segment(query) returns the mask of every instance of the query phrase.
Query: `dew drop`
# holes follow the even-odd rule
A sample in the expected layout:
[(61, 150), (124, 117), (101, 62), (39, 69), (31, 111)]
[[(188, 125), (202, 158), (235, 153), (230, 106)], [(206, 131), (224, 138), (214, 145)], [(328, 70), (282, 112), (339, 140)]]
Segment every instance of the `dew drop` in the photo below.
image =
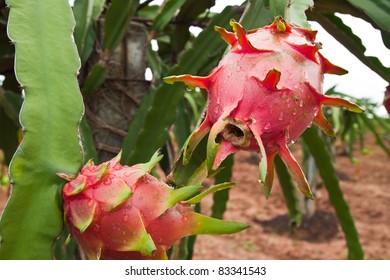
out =
[(91, 200), (88, 202), (88, 206), (91, 207), (92, 207), (94, 203), (93, 200)]
[(99, 232), (100, 230), (100, 226), (97, 224), (95, 224), (93, 228), (95, 230), (93, 231)]
[(299, 105), (299, 107), (303, 107), (303, 100), (300, 100)]
[(128, 221), (128, 215), (124, 215), (123, 219), (125, 222)]
[(297, 109), (295, 108), (293, 108), (292, 113), (294, 116), (297, 114)]
[(122, 233), (125, 237), (126, 234), (126, 231), (122, 231)]
[(284, 115), (282, 111), (279, 116), (279, 120), (282, 121), (284, 117)]
[(267, 122), (267, 123), (264, 128), (266, 130), (268, 130), (271, 126), (270, 122)]

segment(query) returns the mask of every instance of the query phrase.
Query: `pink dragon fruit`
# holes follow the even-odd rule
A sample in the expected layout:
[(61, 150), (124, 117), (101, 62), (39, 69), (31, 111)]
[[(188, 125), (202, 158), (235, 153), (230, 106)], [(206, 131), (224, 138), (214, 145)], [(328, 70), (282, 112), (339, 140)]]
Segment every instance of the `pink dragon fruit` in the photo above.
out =
[(187, 164), (192, 153), (201, 140), (209, 133), (207, 149), (207, 163), (209, 171), (217, 169), (222, 161), (229, 155), (239, 150), (257, 151), (260, 156), (260, 170), (259, 181), (264, 184), (266, 196), (270, 195), (273, 179), (273, 161), (276, 154), (280, 155), (303, 194), (312, 199), (312, 195), (306, 179), (299, 165), (287, 147), (289, 143), (294, 143), (313, 122), (329, 135), (334, 136), (334, 130), (325, 118), (322, 109), (322, 105), (341, 106), (355, 112), (362, 112), (361, 108), (350, 102), (339, 98), (324, 96), (322, 92), (324, 73), (343, 75), (346, 70), (332, 64), (318, 52), (322, 45), (315, 43), (316, 31), (301, 28), (288, 23), (278, 16), (271, 25), (246, 32), (241, 25), (233, 20), (230, 22), (235, 34), (219, 27), (214, 28), (231, 47), (229, 51), (208, 77), (202, 77), (189, 75), (171, 76), (164, 79), (166, 83), (182, 82), (191, 87), (199, 87), (208, 90), (208, 105), (205, 118), (201, 124), (188, 139), (184, 149), (183, 164)]
[(388, 85), (385, 92), (384, 97), (383, 104), (387, 111), (390, 117), (390, 85)]
[(177, 241), (186, 236), (198, 234), (211, 234), (234, 233), (245, 229), (247, 225), (214, 219), (194, 212), (192, 204), (198, 202), (208, 191), (198, 194), (202, 186), (190, 186), (174, 189), (148, 173), (162, 157), (155, 154), (148, 163), (131, 166), (124, 166), (119, 163), (120, 155), (110, 161), (95, 166), (91, 161), (84, 166), (79, 174), (64, 186), (63, 192), (65, 216), (71, 235), (75, 238), (85, 254), (90, 259), (167, 259), (166, 251)]

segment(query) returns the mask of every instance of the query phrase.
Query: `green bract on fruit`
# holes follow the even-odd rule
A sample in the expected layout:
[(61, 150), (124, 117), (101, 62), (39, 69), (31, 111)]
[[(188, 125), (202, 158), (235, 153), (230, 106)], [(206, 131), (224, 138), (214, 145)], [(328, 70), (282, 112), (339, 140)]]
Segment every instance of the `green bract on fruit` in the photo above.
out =
[(65, 217), (71, 233), (89, 259), (167, 259), (166, 251), (176, 242), (185, 236), (199, 234), (213, 234), (234, 233), (247, 228), (244, 224), (214, 219), (194, 212), (192, 204), (197, 202), (203, 197), (203, 193), (198, 194), (202, 186), (190, 186), (174, 189), (148, 173), (162, 157), (156, 153), (149, 163), (130, 166), (124, 166), (119, 163), (120, 154), (112, 160), (96, 166), (91, 162), (87, 163), (76, 177), (65, 185), (63, 192)]
[(278, 16), (271, 25), (246, 32), (240, 24), (232, 20), (231, 24), (235, 34), (217, 26), (215, 29), (230, 46), (232, 47), (208, 77), (201, 77), (189, 75), (171, 76), (164, 79), (166, 83), (183, 82), (189, 86), (203, 88), (208, 91), (208, 104), (206, 116), (201, 124), (190, 136), (184, 149), (184, 165), (188, 162), (192, 153), (201, 140), (208, 134), (207, 161), (209, 170), (217, 169), (222, 161), (229, 155), (239, 150), (257, 151), (261, 159), (259, 164), (260, 174), (259, 179), (265, 187), (267, 198), (270, 193), (274, 175), (273, 161), (276, 154), (280, 155), (303, 194), (312, 198), (308, 183), (299, 165), (290, 152), (287, 145), (296, 141), (313, 122), (329, 135), (334, 136), (334, 131), (325, 118), (322, 109), (322, 105), (341, 106), (355, 112), (362, 112), (361, 108), (351, 102), (338, 98), (322, 95), (323, 73), (338, 74), (346, 74), (346, 70), (332, 64), (318, 52), (321, 45), (315, 42), (316, 31), (301, 28), (288, 23)]

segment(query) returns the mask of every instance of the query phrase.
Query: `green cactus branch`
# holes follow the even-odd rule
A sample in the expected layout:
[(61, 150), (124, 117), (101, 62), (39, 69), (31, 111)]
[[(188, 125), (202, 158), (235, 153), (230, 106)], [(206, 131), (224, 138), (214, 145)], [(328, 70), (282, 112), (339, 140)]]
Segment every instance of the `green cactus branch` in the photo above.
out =
[(10, 173), (12, 181), (12, 194), (3, 214), (0, 224), (0, 259), (52, 259), (53, 244), (63, 229), (62, 204), (59, 196), (64, 180), (57, 176), (57, 172), (70, 174), (78, 172), (82, 162), (81, 148), (79, 144), (78, 127), (83, 111), (82, 101), (76, 77), (80, 64), (76, 47), (72, 38), (72, 31), (75, 24), (70, 6), (67, 0), (43, 0), (39, 1), (21, 0), (7, 0), (10, 9), (8, 33), (15, 46), (16, 52), (15, 70), (17, 78), (24, 91), (25, 98), (20, 115), (20, 119), (24, 132), (24, 138), (15, 155), (10, 166)]

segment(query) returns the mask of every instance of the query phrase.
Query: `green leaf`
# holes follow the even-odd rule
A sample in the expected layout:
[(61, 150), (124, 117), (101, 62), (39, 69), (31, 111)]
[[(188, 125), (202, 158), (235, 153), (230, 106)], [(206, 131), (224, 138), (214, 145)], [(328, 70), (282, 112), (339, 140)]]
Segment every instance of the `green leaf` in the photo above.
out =
[(349, 2), (357, 8), (365, 13), (378, 24), (379, 27), (384, 30), (390, 31), (390, 2), (387, 0), (368, 0), (364, 1), (358, 0), (348, 0), (348, 2)]
[(179, 158), (176, 163), (169, 177), (171, 182), (177, 185), (182, 186), (190, 184), (201, 184), (206, 179), (208, 175), (208, 171), (206, 163), (206, 150), (207, 138), (204, 138), (198, 145), (195, 150), (189, 162), (185, 167), (183, 164), (183, 153), (181, 153)]
[(113, 50), (118, 46), (124, 35), (127, 31), (129, 24), (130, 20), (135, 13), (137, 8), (139, 4), (139, 0), (112, 0), (111, 5), (107, 11), (104, 27), (104, 33), (103, 48), (106, 50)]
[(382, 138), (378, 132), (374, 123), (373, 124), (373, 120), (369, 118), (368, 118), (364, 113), (360, 115), (360, 117), (368, 128), (369, 128), (374, 135), (376, 140), (376, 142), (386, 153), (389, 158), (390, 156), (390, 150), (383, 141)]
[(269, 5), (267, 8), (268, 0), (259, 0), (257, 1), (248, 1), (243, 15), (240, 22), (247, 30), (252, 29), (258, 28), (269, 24), (273, 22), (274, 17), (278, 15), (272, 14)]
[(360, 38), (354, 34), (350, 28), (342, 22), (340, 18), (334, 15), (328, 14), (313, 14), (317, 22), (324, 28), (343, 45), (354, 55), (371, 69), (387, 81), (390, 82), (390, 68), (384, 67), (377, 57), (369, 57), (364, 54), (366, 50)]
[(289, 221), (290, 225), (295, 226), (300, 226), (302, 219), (302, 215), (300, 207), (299, 200), (296, 190), (296, 188), (286, 167), (281, 159), (279, 155), (277, 155), (274, 161), (275, 167), (277, 174), (282, 190), (286, 203), (289, 213)]
[(83, 94), (88, 95), (93, 94), (103, 83), (105, 79), (107, 74), (107, 70), (106, 66), (102, 63), (98, 62), (100, 63), (95, 64), (91, 71), (89, 73), (84, 83), (82, 90)]
[[(185, 90), (184, 86), (180, 84), (171, 85), (165, 84), (161, 84), (159, 88), (154, 92), (150, 92), (147, 100), (143, 102), (129, 129), (128, 137), (124, 140), (122, 162), (129, 165), (145, 161), (154, 151), (163, 146), (168, 137), (167, 129), (175, 120), (176, 108), (184, 96)], [(197, 38), (190, 49), (181, 55), (178, 65), (172, 68), (168, 73), (168, 75), (187, 73), (196, 73), (204, 64), (208, 62), (208, 56), (206, 54), (210, 49), (213, 50), (220, 48), (225, 50), (226, 44), (214, 30), (214, 24), (218, 24), (227, 27), (230, 19), (236, 16), (234, 10), (230, 8), (226, 8), (221, 14), (213, 18), (212, 22)]]
[(80, 124), (80, 134), (81, 140), (83, 144), (83, 156), (84, 160), (83, 161), (83, 165), (87, 163), (88, 160), (97, 160), (97, 156), (94, 144), (92, 133), (92, 131), (85, 117), (83, 117)]
[(93, 8), (93, 0), (75, 0), (73, 8), (74, 16), (76, 21), (76, 25), (74, 30), (74, 34), (75, 42), (77, 46), (79, 53), (82, 53), (84, 48), (84, 44), (91, 25)]
[[(213, 196), (212, 217), (222, 219), (223, 215), (227, 208), (227, 204), (229, 197), (229, 193), (230, 189), (229, 188), (216, 192)], [(234, 157), (231, 155), (225, 159), (221, 165), (222, 167), (219, 173), (217, 173), (215, 177), (215, 181), (217, 184), (223, 182), (227, 182), (231, 180), (232, 174), (232, 170), (234, 162)]]
[(328, 192), (330, 201), (335, 209), (337, 217), (344, 232), (348, 249), (348, 259), (363, 259), (364, 254), (354, 222), (347, 203), (343, 196), (342, 190), (341, 190), (338, 177), (333, 165), (331, 156), (324, 142), (318, 134), (317, 130), (313, 127), (310, 127), (303, 135), (303, 139), (310, 152), (314, 158), (325, 186)]
[(63, 215), (60, 195), (64, 180), (58, 177), (55, 173), (77, 174), (82, 162), (82, 155), (78, 135), (78, 127), (83, 111), (82, 99), (76, 77), (80, 64), (76, 47), (72, 39), (72, 31), (75, 24), (71, 9), (67, 1), (59, 0), (43, 0), (39, 1), (21, 0), (7, 0), (10, 10), (8, 33), (16, 47), (16, 62), (15, 69), (18, 80), (24, 89), (25, 99), (20, 115), (20, 120), (25, 132), (23, 141), (11, 162), (10, 173), (13, 184), (13, 190), (0, 222), (1, 245), (0, 250), (0, 259), (52, 259), (53, 245), (57, 237), (61, 234), (63, 226)]
[[(181, 8), (179, 13), (176, 17), (176, 21), (182, 23), (188, 23), (184, 24), (176, 25), (173, 29), (171, 37), (172, 47), (174, 52), (178, 53), (182, 51), (190, 37), (189, 28), (192, 22), (196, 20), (203, 12), (215, 5), (215, 0), (187, 0), (185, 4)], [(216, 24), (219, 25), (219, 23)]]
[(248, 225), (241, 223), (221, 220), (213, 218), (194, 212), (190, 214), (192, 214), (196, 225), (196, 227), (192, 230), (191, 235), (206, 234), (230, 234), (239, 232), (248, 228)]
[(314, 5), (313, 0), (287, 0), (287, 7), (285, 11), (284, 17), (287, 21), (302, 27), (310, 28), (310, 26), (307, 20), (305, 12), (307, 10)]
[(220, 191), (229, 189), (234, 186), (235, 186), (235, 184), (230, 182), (224, 182), (226, 183), (222, 183), (214, 185), (211, 186), (204, 191), (190, 199), (186, 201), (186, 203), (193, 204), (199, 203), (204, 197), (210, 194), (219, 192)]
[(166, 0), (161, 8), (159, 13), (157, 15), (153, 23), (153, 30), (158, 31), (160, 31), (164, 29), (164, 28), (169, 22), (175, 14), (176, 12), (187, 0)]
[(103, 0), (75, 0), (73, 8), (76, 24), (74, 32), (75, 42), (78, 48), (82, 64), (86, 62), (92, 51), (96, 35), (95, 26), (96, 22), (102, 11), (105, 1)]

